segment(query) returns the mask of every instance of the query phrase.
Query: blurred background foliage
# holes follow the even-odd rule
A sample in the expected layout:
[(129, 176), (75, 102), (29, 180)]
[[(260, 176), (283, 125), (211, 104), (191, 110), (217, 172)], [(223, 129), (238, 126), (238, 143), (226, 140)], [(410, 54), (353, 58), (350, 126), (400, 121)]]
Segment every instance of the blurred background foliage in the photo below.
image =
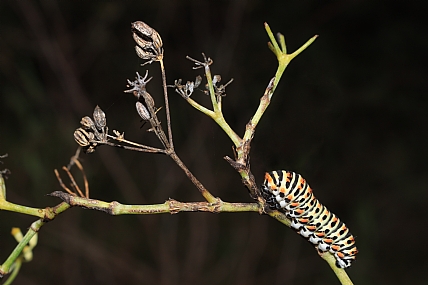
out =
[[(162, 105), (159, 67), (155, 64), (143, 67), (135, 54), (130, 28), (131, 21), (143, 20), (156, 29), (163, 37), (168, 84), (176, 79), (193, 80), (201, 72), (192, 70), (186, 55), (198, 58), (203, 51), (214, 60), (213, 73), (222, 75), (223, 81), (234, 78), (223, 104), (226, 120), (241, 135), (266, 86), (276, 69), (276, 60), (268, 48), (263, 22), (268, 22), (273, 31), (284, 33), (290, 53), (315, 34), (321, 36), (290, 64), (256, 133), (251, 158), (253, 172), (261, 184), (264, 170), (287, 169), (304, 174), (320, 200), (343, 219), (356, 237), (360, 254), (348, 272), (355, 284), (426, 284), (427, 252), (425, 244), (428, 189), (427, 142), (427, 55), (428, 47), (426, 5), (423, 1), (202, 1), (55, 1), (5, 0), (0, 2), (0, 153), (9, 153), (4, 165), (13, 172), (7, 181), (8, 199), (13, 202), (36, 207), (54, 206), (59, 201), (45, 195), (60, 188), (52, 170), (67, 164), (77, 148), (72, 135), (82, 116), (91, 114), (97, 103), (106, 113), (109, 128), (124, 131), (128, 139), (156, 145), (153, 134), (141, 130), (132, 95), (124, 94), (127, 78), (134, 79), (136, 70), (143, 74), (147, 68), (154, 78), (147, 88), (158, 104)], [(251, 284), (339, 284), (332, 272), (309, 243), (275, 220), (252, 213), (227, 214), (187, 213), (173, 215), (112, 217), (103, 213), (75, 208), (67, 211), (41, 230), (33, 262), (24, 266), (15, 284)], [(82, 158), (90, 183), (91, 197), (107, 201), (115, 200), (129, 204), (161, 203), (170, 197), (182, 201), (201, 201), (202, 197), (171, 159), (159, 155), (139, 154), (104, 147)], [(218, 126), (188, 105), (181, 97), (170, 90), (172, 123), (177, 153), (198, 178), (216, 195), (227, 201), (251, 202), (237, 174), (221, 157), (232, 154), (230, 142)], [(4, 260), (16, 244), (9, 233), (12, 226), (27, 227), (35, 218), (2, 211), (0, 233), (0, 259)], [(208, 103), (208, 96), (195, 92), (197, 100)]]

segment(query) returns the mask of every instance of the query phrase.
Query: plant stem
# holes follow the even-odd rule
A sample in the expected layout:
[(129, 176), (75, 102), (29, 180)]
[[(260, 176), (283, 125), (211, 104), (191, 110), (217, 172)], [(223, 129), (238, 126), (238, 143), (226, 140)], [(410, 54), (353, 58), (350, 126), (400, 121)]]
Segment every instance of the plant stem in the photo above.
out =
[(31, 224), (31, 225), (25, 236), (23, 238), (18, 244), (12, 252), (7, 259), (0, 267), (0, 276), (4, 276), (4, 275), (9, 273), (11, 267), (19, 256), (24, 248), (29, 242), (31, 239), (39, 230), (44, 224), (43, 220), (39, 219)]
[(210, 69), (209, 64), (205, 64), (204, 67), (206, 78), (207, 79), (210, 96), (213, 108), (214, 114), (211, 115), (211, 117), (224, 131), (227, 134), (237, 148), (242, 142), (242, 139), (238, 136), (228, 124), (224, 118), (221, 107), (221, 103), (217, 101), (217, 96), (216, 96), (212, 80), (212, 77)]
[(219, 113), (215, 113), (214, 118), (213, 116), (214, 121), (218, 124), (229, 137), (231, 139), (235, 146), (236, 147), (240, 146), (242, 144), (242, 140), (233, 130), (226, 121), (223, 116), (222, 112), (220, 111)]
[(199, 111), (212, 118), (214, 118), (213, 117), (215, 113), (207, 108), (201, 105), (189, 97), (186, 100), (189, 104)]
[(6, 199), (6, 189), (5, 182), (3, 177), (4, 176), (0, 174), (0, 201), (5, 201)]
[[(254, 130), (251, 133), (251, 126), (254, 129), (270, 102), (270, 100), (277, 86), (279, 81), (290, 61), (308, 47), (318, 36), (316, 35), (310, 39), (296, 51), (291, 54), (287, 54), (285, 39), (282, 34), (278, 34), (278, 37), (280, 44), (276, 41), (274, 36), (268, 24), (265, 22), (265, 28), (271, 41), (268, 44), (269, 47), (276, 56), (278, 61), (278, 67), (273, 82), (271, 90), (266, 89), (265, 93), (261, 100), (258, 110), (253, 118), (247, 126), (247, 131), (250, 130), (248, 134), (245, 134), (244, 138), (252, 137)], [(345, 270), (336, 266), (336, 258), (329, 252), (325, 252), (320, 255), (325, 260), (326, 260), (338, 278), (342, 285), (353, 285)], [(275, 211), (268, 214), (290, 227), (290, 222), (288, 219), (284, 219)]]
[(0, 200), (0, 210), (5, 210), (33, 216), (40, 217), (38, 218), (43, 218), (45, 215), (45, 210), (43, 209), (34, 208), (11, 203), (5, 200)]
[(217, 202), (217, 198), (212, 195), (203, 185), (193, 174), (186, 166), (181, 160), (175, 152), (173, 152), (168, 155), (175, 161), (175, 162), (185, 173), (186, 175), (198, 189), (206, 200), (211, 203)]
[(11, 268), (12, 272), (8, 278), (3, 284), (4, 285), (8, 285), (12, 284), (12, 283), (18, 274), (21, 268), (22, 264), (22, 258), (18, 258), (15, 262)]
[(336, 260), (334, 256), (329, 252), (325, 252), (320, 255), (320, 256), (327, 262), (334, 272), (341, 283), (343, 285), (353, 285), (352, 281), (351, 280), (347, 274), (345, 270), (346, 269), (338, 268), (336, 265)]
[(0, 175), (0, 210), (5, 210), (35, 216), (41, 218), (45, 217), (45, 210), (43, 209), (34, 208), (20, 205), (16, 204), (6, 201), (6, 188), (4, 179), (2, 175)]
[(50, 194), (51, 196), (58, 197), (71, 206), (77, 206), (89, 209), (101, 211), (113, 215), (136, 214), (158, 214), (167, 213), (174, 214), (180, 212), (210, 212), (214, 213), (225, 212), (259, 212), (259, 205), (255, 203), (230, 203), (224, 202), (217, 198), (214, 203), (204, 202), (191, 202), (187, 203), (181, 202), (171, 199), (162, 204), (144, 205), (126, 205), (115, 201), (109, 202), (98, 200), (84, 198), (68, 194), (67, 192), (57, 191)]

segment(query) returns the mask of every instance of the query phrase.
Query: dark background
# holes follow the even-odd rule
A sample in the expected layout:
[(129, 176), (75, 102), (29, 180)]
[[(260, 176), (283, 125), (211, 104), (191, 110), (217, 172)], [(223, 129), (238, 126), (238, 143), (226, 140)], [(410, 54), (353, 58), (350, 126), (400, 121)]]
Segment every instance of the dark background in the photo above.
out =
[[(262, 23), (267, 21), (274, 32), (283, 32), (291, 53), (316, 33), (321, 36), (290, 64), (256, 133), (251, 154), (252, 169), (259, 184), (267, 170), (286, 169), (302, 173), (315, 190), (316, 196), (344, 221), (356, 237), (359, 253), (348, 273), (355, 284), (425, 284), (427, 267), (426, 225), (428, 189), (427, 138), (428, 76), (426, 67), (428, 46), (426, 4), (422, 1), (138, 1), (0, 1), (0, 153), (10, 154), (3, 164), (13, 172), (7, 181), (8, 201), (43, 208), (60, 202), (45, 195), (60, 188), (52, 170), (67, 164), (77, 148), (72, 136), (82, 116), (90, 115), (97, 104), (106, 112), (109, 129), (124, 131), (128, 139), (157, 146), (154, 135), (141, 130), (133, 96), (125, 93), (127, 79), (148, 69), (154, 78), (147, 88), (159, 105), (163, 105), (158, 64), (140, 67), (141, 61), (135, 54), (130, 29), (130, 22), (143, 20), (156, 29), (163, 38), (168, 84), (177, 79), (192, 80), (202, 72), (192, 70), (186, 54), (199, 59), (203, 51), (214, 60), (213, 73), (222, 75), (223, 82), (235, 78), (223, 101), (225, 117), (238, 134), (242, 135), (245, 124), (256, 109), (267, 83), (276, 71), (276, 59), (266, 46), (268, 39)], [(42, 228), (32, 262), (24, 265), (15, 284), (224, 284), (340, 284), (333, 273), (308, 242), (275, 220), (253, 213), (220, 214), (200, 213), (148, 216), (110, 216), (100, 212), (72, 208)], [(103, 147), (91, 155), (82, 155), (82, 161), (88, 176), (92, 198), (129, 204), (162, 203), (169, 198), (185, 201), (201, 201), (202, 197), (177, 166), (166, 157)], [(182, 98), (170, 90), (172, 121), (176, 150), (184, 162), (214, 195), (231, 202), (251, 202), (238, 174), (221, 158), (232, 154), (231, 143), (218, 126), (188, 105)], [(14, 213), (1, 212), (0, 260), (4, 261), (16, 245), (9, 233), (13, 225), (25, 230), (35, 218)], [(208, 105), (208, 97), (196, 92), (193, 98)]]

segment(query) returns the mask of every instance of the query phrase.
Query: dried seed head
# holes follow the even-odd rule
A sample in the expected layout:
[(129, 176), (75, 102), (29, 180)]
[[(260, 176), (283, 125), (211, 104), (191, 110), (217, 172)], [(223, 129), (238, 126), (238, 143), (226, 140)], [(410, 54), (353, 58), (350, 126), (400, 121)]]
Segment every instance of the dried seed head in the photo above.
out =
[(106, 118), (105, 114), (98, 105), (97, 105), (94, 110), (93, 114), (95, 125), (98, 130), (103, 130), (106, 125)]
[(89, 116), (86, 116), (82, 118), (80, 122), (84, 129), (92, 129), (96, 126), (95, 125), (93, 121)]
[(213, 85), (217, 85), (215, 84), (221, 81), (221, 75), (214, 75), (212, 81)]
[(149, 120), (152, 117), (147, 109), (141, 102), (137, 101), (136, 104), (136, 108), (138, 113), (141, 118), (145, 121)]
[(195, 86), (194, 82), (188, 81), (187, 82), (184, 88), (186, 93), (186, 97), (188, 98), (193, 94), (194, 88), (194, 84)]
[(138, 21), (131, 24), (133, 35), (134, 41), (138, 44), (135, 48), (138, 56), (143, 59), (149, 60), (150, 62), (154, 61), (158, 61), (163, 58), (162, 40), (158, 32), (142, 21)]
[(146, 84), (152, 79), (152, 77), (148, 78), (148, 70), (147, 70), (145, 75), (143, 78), (137, 71), (136, 75), (137, 74), (136, 80), (133, 81), (127, 80), (128, 84), (127, 87), (132, 87), (132, 89), (126, 90), (123, 92), (128, 93), (133, 93), (135, 97), (137, 97), (138, 100), (141, 97), (143, 92), (145, 92), (146, 88)]
[(202, 81), (202, 77), (198, 75), (195, 80), (195, 82), (189, 81), (187, 81), (185, 85), (183, 85), (181, 84), (182, 80), (181, 79), (175, 80), (174, 85), (169, 85), (166, 87), (175, 87), (175, 91), (179, 94), (185, 99), (188, 99), (193, 93), (195, 89), (196, 88), (200, 85)]
[(89, 146), (94, 138), (94, 134), (90, 132), (86, 132), (83, 128), (78, 128), (74, 133), (74, 138), (75, 140), (80, 146), (85, 147)]

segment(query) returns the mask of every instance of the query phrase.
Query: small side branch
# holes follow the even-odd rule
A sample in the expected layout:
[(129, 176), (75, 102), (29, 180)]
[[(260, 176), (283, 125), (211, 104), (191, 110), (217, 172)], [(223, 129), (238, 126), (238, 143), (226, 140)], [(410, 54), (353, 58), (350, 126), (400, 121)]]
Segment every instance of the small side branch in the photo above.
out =
[(166, 79), (166, 74), (163, 60), (162, 58), (159, 62), (160, 64), (162, 76), (162, 82), (164, 95), (165, 109), (167, 124), (167, 129), (168, 135), (169, 145), (171, 149), (175, 149), (174, 148), (172, 133), (171, 122), (170, 115), (170, 111), (168, 97)]
[(194, 107), (206, 115), (212, 118), (223, 130), (227, 134), (237, 148), (239, 146), (242, 140), (236, 133), (229, 125), (226, 121), (223, 115), (222, 110), (222, 105), (221, 94), (226, 86), (222, 86), (220, 94), (217, 87), (217, 93), (213, 82), (213, 78), (211, 73), (210, 66), (214, 61), (210, 58), (205, 56), (205, 54), (202, 54), (205, 61), (200, 61), (192, 58), (188, 56), (186, 58), (190, 60), (195, 63), (195, 67), (192, 68), (196, 69), (203, 68), (206, 77), (208, 93), (210, 97), (213, 110), (210, 110), (202, 106), (195, 101), (189, 98), (191, 96), (185, 96), (186, 101)]
[(273, 90), (275, 90), (281, 78), (283, 73), (288, 65), (291, 61), (293, 59), (303, 51), (311, 44), (313, 43), (318, 36), (317, 34), (310, 39), (297, 50), (291, 54), (287, 54), (287, 50), (284, 36), (280, 33), (276, 34), (278, 35), (279, 45), (275, 38), (268, 24), (264, 23), (265, 29), (271, 41), (268, 44), (269, 49), (274, 53), (277, 58), (279, 64), (277, 71), (275, 75), (275, 80)]
[(43, 209), (34, 208), (20, 205), (9, 202), (6, 199), (6, 188), (4, 179), (2, 175), (0, 175), (0, 210), (4, 210), (9, 211), (21, 213), (23, 214), (35, 216), (40, 218), (44, 218), (45, 214), (45, 210)]
[(203, 196), (209, 203), (213, 203), (219, 199), (215, 197), (205, 188), (205, 187), (193, 174), (186, 166), (181, 160), (175, 152), (172, 152), (172, 153), (168, 155), (173, 159), (176, 164), (184, 171), (186, 175), (197, 188)]
[[(16, 265), (20, 266), (20, 262), (16, 263), (17, 260), (21, 255), (23, 251), (27, 246), (34, 237), (38, 232), (43, 225), (52, 220), (58, 215), (70, 208), (70, 205), (64, 202), (62, 202), (53, 208), (49, 207), (43, 210), (41, 209), (37, 209), (40, 214), (41, 218), (32, 223), (27, 232), (25, 236), (20, 240), (18, 244), (3, 264), (0, 265), (0, 278), (1, 278), (8, 274), (13, 270), (19, 271), (19, 268), (15, 267)], [(23, 209), (19, 209), (20, 211), (15, 211), (31, 215), (36, 215), (29, 212), (21, 211)], [(26, 208), (28, 207), (21, 206), (20, 207)]]
[(40, 219), (33, 223), (31, 225), (25, 236), (23, 238), (18, 244), (12, 252), (7, 259), (0, 267), (0, 278), (9, 273), (10, 273), (11, 268), (15, 261), (19, 257), (21, 253), (28, 244), (32, 238), (36, 235), (40, 228), (43, 226), (44, 222)]

